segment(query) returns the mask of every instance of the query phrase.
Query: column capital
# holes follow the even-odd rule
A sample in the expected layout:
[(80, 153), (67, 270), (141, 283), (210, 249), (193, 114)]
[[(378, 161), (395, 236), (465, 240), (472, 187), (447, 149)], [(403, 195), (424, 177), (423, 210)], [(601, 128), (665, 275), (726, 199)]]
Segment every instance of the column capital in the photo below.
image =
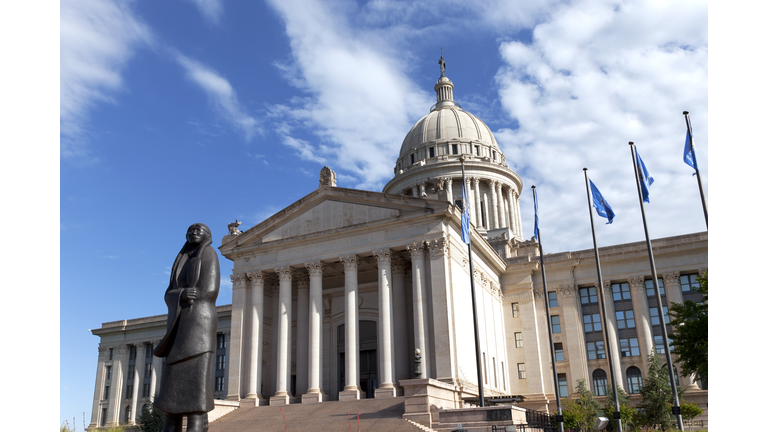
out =
[(540, 300), (544, 298), (544, 292), (543, 288), (534, 288), (533, 291), (534, 299), (536, 300)]
[(324, 263), (320, 260), (305, 263), (305, 267), (310, 277), (313, 276), (322, 276), (323, 271), (325, 267)]
[(407, 262), (400, 254), (394, 253), (393, 252), (391, 260), (392, 272), (394, 274), (404, 274), (406, 270)]
[(628, 279), (629, 284), (630, 286), (630, 290), (638, 293), (642, 292), (643, 296), (645, 296), (645, 279), (642, 275), (637, 277), (633, 277)]
[(254, 272), (248, 272), (247, 271), (246, 276), (248, 280), (252, 285), (255, 284), (264, 284), (266, 276), (263, 271), (256, 271)]
[(280, 280), (280, 282), (291, 282), (294, 275), (293, 269), (289, 266), (285, 266), (281, 267), (275, 268), (275, 272), (276, 272)]
[(680, 274), (679, 270), (674, 272), (669, 272), (662, 275), (664, 285), (667, 290), (671, 287), (679, 285), (680, 278)]
[(357, 256), (354, 254), (350, 255), (342, 256), (338, 259), (343, 263), (345, 272), (350, 271), (357, 271), (359, 261)]
[(424, 258), (424, 250), (425, 250), (423, 241), (419, 241), (408, 245), (406, 245), (406, 249), (410, 252), (412, 259), (419, 258)]
[(426, 244), (429, 246), (430, 256), (435, 257), (445, 255), (450, 257), (450, 243), (444, 235), (443, 237), (427, 241)]
[(297, 288), (300, 289), (309, 289), (309, 273), (305, 273), (301, 272), (303, 273), (296, 273), (295, 272), (294, 277), (297, 281)]
[(563, 285), (557, 288), (558, 292), (562, 295), (563, 298), (573, 298), (578, 296), (578, 290), (574, 284), (566, 284), (568, 285)]
[(233, 284), (233, 289), (241, 289), (245, 288), (245, 285), (247, 278), (245, 273), (236, 273), (238, 274), (234, 274), (230, 275), (230, 278)]
[(383, 249), (375, 250), (374, 249), (373, 254), (376, 258), (379, 266), (384, 265), (391, 264), (391, 251), (388, 247)]
[(495, 189), (495, 188), (499, 182), (495, 180), (491, 179), (489, 179), (488, 182), (491, 188)]
[(470, 177), (469, 179), (470, 183), (474, 186), (479, 186), (480, 180), (478, 177)]

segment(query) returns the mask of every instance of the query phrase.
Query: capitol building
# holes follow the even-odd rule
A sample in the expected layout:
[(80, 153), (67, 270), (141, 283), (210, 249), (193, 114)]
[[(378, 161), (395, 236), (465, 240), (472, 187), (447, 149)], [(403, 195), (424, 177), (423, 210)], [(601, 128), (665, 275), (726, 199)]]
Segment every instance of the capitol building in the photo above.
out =
[[(609, 387), (608, 355), (616, 368), (617, 382), (636, 404), (652, 348), (663, 353), (662, 325), (669, 302), (701, 301), (696, 279), (708, 266), (708, 232), (652, 239), (663, 305), (656, 304), (645, 242), (600, 247), (603, 287), (598, 282), (593, 249), (546, 253), (547, 292), (544, 292), (537, 242), (525, 238), (519, 204), (524, 182), (511, 168), (488, 126), (453, 100), (454, 84), (443, 73), (435, 85), (436, 105), (406, 133), (390, 181), (378, 192), (336, 187), (335, 173), (325, 166), (317, 189), (252, 228), (232, 231), (221, 240), (220, 254), (234, 263), (232, 305), (218, 306), (217, 348), (211, 374), (217, 407), (210, 418), (246, 406), (324, 403), (329, 401), (402, 397), (406, 400), (404, 418), (430, 427), (433, 409), (463, 408), (467, 399), (477, 398), (480, 376), (485, 397), (522, 396), (521, 407), (554, 413), (556, 384), (562, 396), (573, 394), (580, 379), (601, 399)], [(91, 332), (100, 338), (90, 430), (119, 425), (135, 425), (137, 416), (158, 389), (164, 361), (151, 353), (166, 331), (166, 315), (108, 322)], [(690, 376), (678, 376), (679, 386), (707, 412), (707, 392)], [(471, 213), (472, 274), (467, 245), (461, 240), (461, 212), (466, 205)], [(481, 372), (477, 370), (470, 281), (475, 283)], [(550, 354), (545, 301), (550, 306), (555, 359)], [(464, 162), (468, 190), (464, 201), (461, 158)], [(597, 300), (598, 289), (605, 295), (605, 318)], [(610, 351), (605, 348), (603, 325), (608, 332)], [(553, 361), (557, 368), (557, 385), (552, 374)], [(418, 348), (421, 359), (417, 367), (414, 356)]]

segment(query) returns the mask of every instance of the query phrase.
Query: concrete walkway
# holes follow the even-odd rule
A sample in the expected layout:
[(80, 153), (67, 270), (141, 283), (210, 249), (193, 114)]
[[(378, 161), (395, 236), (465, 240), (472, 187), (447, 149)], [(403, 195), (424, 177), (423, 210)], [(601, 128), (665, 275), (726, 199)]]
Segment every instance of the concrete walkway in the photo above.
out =
[(388, 432), (392, 431), (415, 432), (422, 432), (421, 429), (401, 418), (404, 412), (404, 397), (387, 399), (366, 399), (342, 402), (334, 401), (308, 405), (295, 404), (282, 407), (285, 415), (285, 423), (279, 407), (242, 407), (224, 416), (210, 424), (209, 432), (276, 432), (323, 431), (354, 432), (358, 431), (357, 413), (359, 408), (360, 432)]

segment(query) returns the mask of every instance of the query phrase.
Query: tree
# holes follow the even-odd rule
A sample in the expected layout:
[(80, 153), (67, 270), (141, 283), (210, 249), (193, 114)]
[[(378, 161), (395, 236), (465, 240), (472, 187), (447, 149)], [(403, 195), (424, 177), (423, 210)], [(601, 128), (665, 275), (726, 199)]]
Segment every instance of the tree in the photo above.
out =
[(569, 399), (565, 401), (566, 409), (564, 412), (564, 427), (581, 431), (586, 431), (593, 427), (596, 422), (600, 409), (598, 402), (594, 398), (592, 393), (587, 387), (584, 379), (578, 381), (574, 399)]
[[(624, 430), (631, 430), (635, 422), (637, 411), (631, 407), (629, 397), (623, 389), (617, 386), (618, 391), (619, 407), (623, 429)], [(609, 381), (605, 405), (603, 409), (603, 416), (608, 418), (610, 421), (607, 430), (611, 431), (616, 430), (615, 421), (613, 420), (614, 404), (613, 388), (611, 383)]]
[(157, 393), (149, 407), (143, 406), (141, 412), (136, 420), (139, 425), (141, 432), (159, 432), (163, 429), (164, 415), (154, 407), (154, 401), (157, 397)]
[(659, 357), (654, 350), (649, 357), (649, 369), (640, 391), (642, 400), (639, 406), (643, 412), (646, 425), (652, 427), (658, 425), (661, 429), (665, 431), (674, 427), (675, 423), (671, 413), (671, 408), (674, 401), (670, 384), (669, 379), (668, 371), (663, 368)]
[[(682, 400), (680, 406), (681, 404), (681, 414), (684, 421), (690, 421), (694, 418), (702, 414), (703, 410), (696, 403), (692, 401), (688, 401)], [(691, 431), (693, 427), (691, 424)]]
[(674, 341), (673, 353), (679, 356), (676, 363), (680, 364), (682, 374), (686, 376), (695, 374), (706, 388), (708, 381), (708, 302), (707, 271), (697, 278), (700, 285), (696, 290), (704, 295), (703, 303), (695, 303), (689, 300), (682, 303), (671, 303), (669, 310), (673, 332), (670, 333), (669, 338)]

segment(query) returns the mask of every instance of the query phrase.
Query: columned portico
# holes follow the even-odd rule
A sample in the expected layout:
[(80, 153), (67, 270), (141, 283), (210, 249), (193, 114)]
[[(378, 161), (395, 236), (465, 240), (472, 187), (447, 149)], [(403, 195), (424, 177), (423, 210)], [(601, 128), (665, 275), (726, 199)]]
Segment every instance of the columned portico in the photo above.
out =
[(396, 390), (393, 382), (394, 372), (394, 343), (393, 320), (392, 297), (391, 251), (387, 248), (373, 251), (378, 263), (379, 324), (378, 328), (379, 342), (379, 369), (381, 373), (381, 383), (375, 392), (375, 398), (392, 397), (396, 396)]
[(358, 260), (356, 255), (340, 256), (340, 261), (344, 264), (345, 284), (344, 296), (345, 310), (345, 363), (346, 381), (344, 389), (339, 395), (339, 400), (355, 400), (360, 399), (360, 390), (358, 370), (358, 309)]
[(277, 357), (276, 380), (276, 393), (270, 400), (270, 405), (286, 405), (290, 403), (290, 396), (288, 390), (291, 359), (290, 341), (292, 306), (292, 286), (293, 272), (290, 266), (286, 266), (275, 269), (280, 281), (279, 286), (278, 315), (276, 318), (278, 326), (277, 337)]
[(265, 405), (267, 401), (261, 393), (261, 388), (263, 373), (261, 365), (263, 360), (264, 298), (265, 275), (263, 271), (249, 272), (246, 275), (250, 283), (251, 294), (250, 297), (250, 361), (247, 369), (249, 372), (248, 389), (245, 399), (250, 400), (257, 406)]

